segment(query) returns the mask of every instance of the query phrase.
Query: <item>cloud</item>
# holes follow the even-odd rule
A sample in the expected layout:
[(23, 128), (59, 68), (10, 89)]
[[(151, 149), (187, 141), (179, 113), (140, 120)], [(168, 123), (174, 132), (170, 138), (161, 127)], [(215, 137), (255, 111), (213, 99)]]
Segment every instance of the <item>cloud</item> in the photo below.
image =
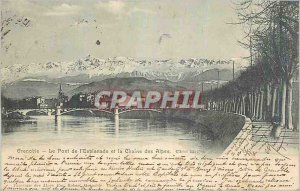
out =
[(124, 7), (125, 7), (125, 3), (122, 1), (109, 1), (108, 6), (111, 11), (117, 13), (123, 11)]
[(96, 5), (97, 10), (98, 9), (105, 9), (105, 10), (110, 12), (114, 14), (119, 14), (123, 12), (124, 12), (124, 10), (126, 6), (125, 2), (120, 0), (110, 0), (112, 1), (100, 2)]
[(73, 15), (77, 13), (81, 10), (81, 7), (77, 5), (70, 5), (66, 3), (64, 3), (62, 4), (57, 6), (51, 7), (53, 8), (49, 11), (45, 13), (45, 15), (50, 16), (60, 16)]
[(150, 14), (154, 14), (157, 13), (151, 10), (141, 8), (135, 7), (133, 7), (130, 11), (131, 15), (133, 13), (141, 13)]
[(96, 9), (110, 13), (116, 16), (117, 19), (120, 20), (124, 18), (124, 16), (130, 16), (137, 13), (148, 14), (155, 14), (155, 12), (149, 9), (141, 8), (127, 1), (119, 0), (110, 0), (108, 1), (102, 1), (97, 3), (95, 7), (96, 7)]

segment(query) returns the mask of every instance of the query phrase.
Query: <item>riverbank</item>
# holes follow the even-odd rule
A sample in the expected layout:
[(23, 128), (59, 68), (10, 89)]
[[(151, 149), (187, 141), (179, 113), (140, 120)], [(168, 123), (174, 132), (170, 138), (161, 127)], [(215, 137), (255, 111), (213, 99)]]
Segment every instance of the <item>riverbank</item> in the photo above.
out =
[[(233, 113), (227, 113), (220, 111), (204, 111), (190, 110), (186, 112), (179, 110), (169, 110), (165, 112), (165, 116), (170, 119), (175, 119), (188, 120), (193, 122), (197, 124), (208, 131), (210, 131), (214, 138), (221, 142), (223, 146), (227, 147), (225, 153), (235, 147), (237, 141), (242, 138), (246, 142), (247, 140), (246, 146), (252, 145), (248, 149), (256, 153), (264, 154), (268, 153), (268, 154), (272, 153), (275, 155), (289, 156), (292, 155), (298, 155), (299, 151), (299, 133), (288, 129), (283, 129), (281, 133), (278, 138), (273, 138), (271, 134), (273, 126), (267, 122), (253, 122), (245, 116)], [(238, 152), (242, 152), (241, 146), (240, 148), (234, 149)]]
[[(294, 132), (289, 129), (283, 129), (280, 134), (276, 139), (271, 136), (271, 132), (273, 127), (269, 122), (253, 122), (245, 116), (232, 113), (226, 113), (218, 111), (204, 111), (202, 112), (196, 111), (185, 113), (177, 111), (172, 111), (167, 114), (172, 118), (182, 118), (197, 122), (205, 125), (209, 124), (211, 129), (222, 139), (221, 135), (226, 136), (224, 143), (229, 145), (220, 156), (213, 160), (213, 164), (218, 163), (222, 164), (226, 168), (231, 171), (224, 174), (221, 183), (218, 184), (219, 188), (229, 188), (259, 190), (280, 190), (288, 186), (292, 190), (299, 189), (299, 132)], [(220, 169), (216, 172), (212, 172), (213, 175), (220, 174), (225, 169)], [(238, 182), (230, 180), (229, 177), (236, 178), (240, 177)]]
[(169, 119), (175, 119), (188, 120), (193, 122), (199, 125), (199, 127), (209, 131), (212, 136), (214, 140), (218, 140), (225, 148), (229, 145), (242, 129), (245, 122), (245, 118), (241, 115), (230, 113), (226, 113), (219, 111), (207, 111), (191, 110), (187, 111), (177, 110), (169, 110), (165, 112), (165, 117)]
[(34, 121), (28, 116), (18, 112), (14, 112), (16, 113), (7, 114), (9, 115), (2, 114), (1, 117), (1, 121), (2, 125), (6, 126), (6, 125), (23, 124), (28, 124), (26, 123), (31, 124), (36, 122)]

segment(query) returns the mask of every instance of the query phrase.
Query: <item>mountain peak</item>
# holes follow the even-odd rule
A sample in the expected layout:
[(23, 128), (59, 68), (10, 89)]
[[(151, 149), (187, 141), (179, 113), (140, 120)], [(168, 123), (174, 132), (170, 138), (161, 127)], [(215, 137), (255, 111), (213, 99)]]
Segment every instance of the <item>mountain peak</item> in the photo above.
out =
[[(98, 76), (106, 76), (115, 77), (126, 74), (129, 77), (144, 77), (150, 79), (164, 79), (174, 81), (184, 80), (184, 76), (189, 76), (190, 73), (199, 74), (204, 71), (216, 68), (221, 69), (227, 69), (231, 70), (230, 62), (225, 60), (213, 60), (198, 58), (191, 58), (178, 60), (166, 59), (147, 60), (143, 59), (135, 59), (121, 56), (104, 59), (99, 59), (89, 54), (82, 59), (79, 59), (72, 62), (52, 62), (25, 64), (14, 64), (1, 69), (2, 83), (5, 83), (13, 81), (26, 77), (31, 77), (43, 75), (46, 75), (50, 77), (56, 77), (73, 76), (81, 74), (87, 74), (91, 77)], [(238, 71), (239, 69), (237, 64), (236, 70)]]

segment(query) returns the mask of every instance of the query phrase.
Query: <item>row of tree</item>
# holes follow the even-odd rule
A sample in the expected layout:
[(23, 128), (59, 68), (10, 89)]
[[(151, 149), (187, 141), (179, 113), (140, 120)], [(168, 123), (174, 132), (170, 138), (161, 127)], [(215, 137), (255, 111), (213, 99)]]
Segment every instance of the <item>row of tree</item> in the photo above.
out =
[(299, 43), (299, 1), (271, 1), (255, 2), (251, 0), (247, 0), (237, 4), (237, 11), (240, 21), (238, 24), (242, 24), (247, 30), (246, 38), (250, 40), (246, 42), (241, 42), (243, 46), (248, 47), (251, 53), (250, 57), (251, 66), (247, 69), (235, 80), (215, 90), (205, 93), (208, 100), (209, 108), (238, 113), (243, 114), (250, 117), (254, 120), (265, 120), (279, 123), (281, 127), (292, 129), (294, 128), (292, 120), (293, 86), (293, 81), (298, 77), (299, 55), (298, 47)]

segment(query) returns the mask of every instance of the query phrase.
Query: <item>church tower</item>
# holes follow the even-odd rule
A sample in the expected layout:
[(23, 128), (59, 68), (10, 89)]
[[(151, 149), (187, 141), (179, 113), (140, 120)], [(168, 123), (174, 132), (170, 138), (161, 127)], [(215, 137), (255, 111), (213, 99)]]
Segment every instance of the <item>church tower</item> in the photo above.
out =
[(58, 106), (62, 106), (63, 102), (64, 104), (64, 99), (65, 97), (62, 89), (62, 85), (60, 82), (59, 86), (58, 99)]

